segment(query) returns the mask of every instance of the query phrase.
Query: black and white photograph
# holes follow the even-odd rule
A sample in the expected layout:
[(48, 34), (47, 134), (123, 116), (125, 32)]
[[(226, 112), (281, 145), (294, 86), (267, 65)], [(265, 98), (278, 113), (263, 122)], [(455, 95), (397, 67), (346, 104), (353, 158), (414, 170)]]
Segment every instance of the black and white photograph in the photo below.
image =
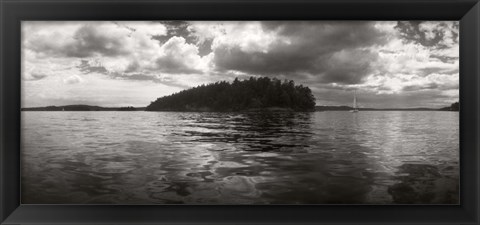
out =
[(203, 205), (328, 204), (379, 204), (460, 205), (459, 144), (459, 21), (313, 21), (21, 21), (21, 204), (199, 204)]

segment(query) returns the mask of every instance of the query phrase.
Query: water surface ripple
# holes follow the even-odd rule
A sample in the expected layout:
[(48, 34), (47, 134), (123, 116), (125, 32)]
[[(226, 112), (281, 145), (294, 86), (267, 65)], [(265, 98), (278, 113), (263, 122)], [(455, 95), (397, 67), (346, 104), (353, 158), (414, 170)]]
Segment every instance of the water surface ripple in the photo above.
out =
[(334, 111), (307, 113), (234, 113), (150, 112), (22, 112), (22, 202), (27, 204), (46, 203), (63, 204), (167, 204), (171, 203), (202, 204), (446, 204), (458, 204), (459, 160), (459, 123), (458, 112), (365, 112), (355, 113)]

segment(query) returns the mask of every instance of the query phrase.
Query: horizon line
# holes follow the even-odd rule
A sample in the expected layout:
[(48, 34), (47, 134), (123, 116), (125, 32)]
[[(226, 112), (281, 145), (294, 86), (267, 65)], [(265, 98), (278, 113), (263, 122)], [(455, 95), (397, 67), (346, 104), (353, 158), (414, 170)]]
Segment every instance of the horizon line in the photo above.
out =
[[(43, 108), (52, 107), (56, 107), (77, 106), (86, 106), (104, 108), (126, 108), (130, 107), (137, 108), (145, 108), (148, 106), (137, 106), (137, 107), (129, 105), (125, 106), (101, 106), (97, 105), (79, 104), (72, 104), (68, 105), (51, 105), (43, 106), (23, 107), (19, 108), (22, 109)], [(374, 107), (356, 107), (359, 109), (388, 109), (440, 109), (451, 106), (447, 105), (442, 107), (437, 108), (429, 107), (389, 107), (385, 108), (379, 107), (380, 108)], [(353, 108), (352, 106), (344, 105), (315, 105), (315, 107), (344, 107)]]

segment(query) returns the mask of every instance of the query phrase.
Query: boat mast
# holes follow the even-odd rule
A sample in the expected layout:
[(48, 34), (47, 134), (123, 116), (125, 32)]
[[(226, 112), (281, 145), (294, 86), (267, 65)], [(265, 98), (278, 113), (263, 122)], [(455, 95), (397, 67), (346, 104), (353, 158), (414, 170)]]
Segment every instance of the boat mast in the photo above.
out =
[(356, 94), (356, 90), (354, 90), (354, 94), (353, 107), (355, 109), (357, 109), (357, 103)]

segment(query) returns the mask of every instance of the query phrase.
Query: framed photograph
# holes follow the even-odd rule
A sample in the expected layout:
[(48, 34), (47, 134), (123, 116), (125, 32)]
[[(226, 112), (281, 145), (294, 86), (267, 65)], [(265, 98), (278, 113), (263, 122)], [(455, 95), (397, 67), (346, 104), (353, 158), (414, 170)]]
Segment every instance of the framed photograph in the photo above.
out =
[(0, 5), (1, 23), (1, 125), (0, 224), (114, 224), (227, 223), (250, 224), (268, 223), (289, 224), (479, 224), (479, 100), (480, 6), (477, 0), (388, 1), (217, 1), (117, 1), (103, 0), (81, 1), (18, 1), (2, 0)]

